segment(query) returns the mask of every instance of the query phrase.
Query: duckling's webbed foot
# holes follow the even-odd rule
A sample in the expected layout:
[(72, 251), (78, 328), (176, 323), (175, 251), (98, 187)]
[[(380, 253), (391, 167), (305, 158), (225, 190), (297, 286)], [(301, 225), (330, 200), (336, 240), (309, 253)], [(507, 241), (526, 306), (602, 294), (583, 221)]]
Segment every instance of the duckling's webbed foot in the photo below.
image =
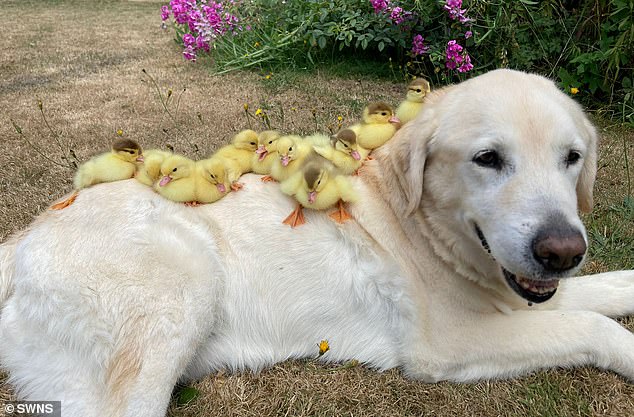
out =
[(61, 210), (73, 204), (79, 193), (78, 191), (74, 191), (73, 194), (64, 200), (55, 204), (54, 204), (49, 208), (52, 210)]
[(266, 182), (276, 182), (276, 181), (273, 177), (269, 175), (266, 175), (261, 178), (261, 181)]
[(285, 219), (281, 222), (290, 226), (293, 228), (305, 224), (306, 222), (303, 214), (303, 210), (302, 205), (298, 204), (293, 212)]
[(244, 188), (244, 184), (241, 183), (236, 181), (231, 184), (231, 189), (234, 191), (238, 191)]
[(344, 206), (344, 202), (340, 199), (337, 204), (338, 206), (337, 210), (329, 215), (329, 217), (333, 219), (336, 222), (341, 224), (348, 220), (352, 219), (352, 217), (347, 211)]

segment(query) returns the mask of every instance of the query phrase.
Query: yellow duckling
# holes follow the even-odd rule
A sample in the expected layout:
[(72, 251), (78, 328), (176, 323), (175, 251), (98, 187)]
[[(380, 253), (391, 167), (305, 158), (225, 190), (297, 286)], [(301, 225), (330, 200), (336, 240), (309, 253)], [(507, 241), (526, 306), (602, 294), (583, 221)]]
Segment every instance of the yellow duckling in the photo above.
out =
[(224, 160), (215, 156), (211, 158), (202, 160), (196, 162), (196, 201), (202, 203), (213, 203), (226, 195), (230, 190), (230, 182), (227, 176), (227, 172), (225, 167)]
[(324, 145), (314, 147), (316, 152), (333, 163), (338, 168), (342, 174), (347, 175), (355, 173), (362, 165), (369, 152), (358, 145), (355, 132), (350, 129), (343, 129), (330, 138), (330, 142)]
[[(252, 172), (263, 175), (270, 175), (272, 165), (277, 158), (277, 153), (275, 143), (281, 135), (278, 131), (262, 131), (258, 136), (258, 147), (252, 157)], [(272, 179), (264, 176), (263, 180), (267, 181)]]
[(190, 159), (180, 155), (172, 155), (165, 159), (160, 168), (161, 176), (160, 180), (153, 187), (159, 194), (168, 199), (177, 202), (191, 202), (196, 200), (196, 167), (195, 162)]
[(356, 134), (357, 143), (362, 147), (369, 150), (375, 149), (387, 142), (395, 133), (400, 126), (400, 121), (394, 115), (392, 108), (384, 102), (376, 102), (368, 105), (364, 110), (361, 122), (350, 127)]
[(409, 84), (406, 99), (400, 103), (396, 110), (396, 116), (398, 117), (402, 124), (406, 123), (414, 119), (422, 109), (425, 96), (431, 91), (430, 84), (428, 81), (422, 78), (415, 79)]
[(140, 182), (151, 187), (158, 181), (161, 175), (161, 166), (165, 159), (172, 155), (172, 152), (154, 149), (143, 152), (143, 163), (138, 168), (135, 178)]
[(143, 161), (142, 149), (138, 143), (132, 140), (126, 139), (121, 139), (114, 143), (110, 152), (105, 153), (92, 158), (80, 166), (74, 177), (74, 186), (76, 190), (82, 189), (98, 183), (118, 181), (132, 178), (134, 176), (138, 163)]
[(330, 162), (326, 161), (310, 161), (302, 170), (297, 172), (287, 180), (281, 183), (281, 190), (286, 194), (294, 197), (298, 203), (296, 209), (282, 222), (294, 228), (305, 223), (302, 207), (318, 210), (326, 210), (338, 204), (338, 210), (328, 215), (338, 223), (342, 223), (351, 218), (343, 206), (343, 202), (356, 201), (357, 196), (347, 176), (337, 174)]
[(275, 180), (281, 182), (287, 179), (298, 170), (300, 169), (308, 156), (313, 152), (312, 143), (298, 136), (292, 135), (282, 137), (276, 141), (276, 147), (278, 158), (273, 163), (270, 176)]
[(240, 132), (233, 137), (232, 143), (221, 148), (212, 156), (221, 158), (226, 161), (227, 174), (231, 184), (231, 188), (236, 191), (242, 188), (242, 184), (238, 182), (239, 177), (244, 173), (251, 172), (252, 168), (252, 162), (254, 153), (258, 148), (258, 133), (252, 130), (248, 129)]

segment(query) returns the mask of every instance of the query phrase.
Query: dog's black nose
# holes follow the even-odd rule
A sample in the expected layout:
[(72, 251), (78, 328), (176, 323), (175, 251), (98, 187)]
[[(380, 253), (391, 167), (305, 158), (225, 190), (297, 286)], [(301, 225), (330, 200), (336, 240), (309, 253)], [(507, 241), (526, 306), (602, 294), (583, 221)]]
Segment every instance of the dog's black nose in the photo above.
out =
[(533, 242), (533, 254), (536, 260), (549, 272), (564, 272), (577, 266), (582, 260), (587, 248), (585, 241), (581, 233), (569, 227), (556, 227), (538, 234), (537, 238)]

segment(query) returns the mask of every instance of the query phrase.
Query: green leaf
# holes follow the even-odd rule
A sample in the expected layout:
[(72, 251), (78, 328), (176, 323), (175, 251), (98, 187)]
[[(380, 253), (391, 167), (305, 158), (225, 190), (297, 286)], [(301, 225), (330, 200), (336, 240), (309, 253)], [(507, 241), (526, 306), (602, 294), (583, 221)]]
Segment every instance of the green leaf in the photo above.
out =
[(385, 47), (385, 43), (382, 41), (380, 41), (378, 45), (378, 49), (381, 53)]
[(183, 406), (188, 404), (200, 395), (200, 392), (196, 388), (190, 387), (184, 387), (178, 392), (178, 396), (177, 401), (178, 406)]
[(317, 43), (318, 41), (318, 46), (322, 49), (326, 48), (327, 40), (324, 36), (322, 36), (318, 38)]

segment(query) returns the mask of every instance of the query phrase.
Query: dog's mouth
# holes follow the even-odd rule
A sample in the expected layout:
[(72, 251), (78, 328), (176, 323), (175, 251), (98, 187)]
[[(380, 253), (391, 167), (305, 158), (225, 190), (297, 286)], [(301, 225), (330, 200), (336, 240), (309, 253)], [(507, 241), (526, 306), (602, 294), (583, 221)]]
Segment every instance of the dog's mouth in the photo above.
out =
[[(531, 303), (541, 303), (546, 301), (553, 297), (559, 285), (559, 279), (535, 279), (514, 274), (506, 269), (498, 263), (508, 284), (517, 294)], [(476, 233), (480, 241), (483, 248), (492, 256), (490, 247), (483, 233), (479, 227), (475, 224)]]

